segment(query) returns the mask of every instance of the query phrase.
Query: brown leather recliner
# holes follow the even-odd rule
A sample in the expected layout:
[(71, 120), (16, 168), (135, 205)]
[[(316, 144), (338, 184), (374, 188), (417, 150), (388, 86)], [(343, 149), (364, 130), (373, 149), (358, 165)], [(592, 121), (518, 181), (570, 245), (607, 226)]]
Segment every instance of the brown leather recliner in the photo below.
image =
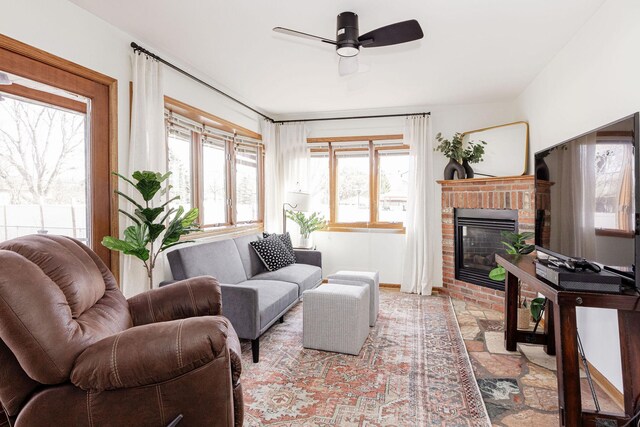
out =
[(243, 421), (243, 401), (240, 381), (241, 363), (239, 342), (231, 323), (221, 315), (221, 293), (217, 281), (210, 277), (193, 278), (141, 294), (126, 300), (106, 266), (87, 246), (70, 238), (55, 236), (28, 236), (0, 243), (0, 401), (13, 426), (166, 426), (179, 416), (184, 416), (179, 426), (241, 426)]

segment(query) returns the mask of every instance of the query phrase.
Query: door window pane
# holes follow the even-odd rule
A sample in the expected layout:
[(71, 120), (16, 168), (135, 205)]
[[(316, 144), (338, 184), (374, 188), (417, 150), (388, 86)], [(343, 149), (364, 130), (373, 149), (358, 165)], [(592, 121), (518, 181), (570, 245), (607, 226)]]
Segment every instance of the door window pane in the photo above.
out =
[(214, 225), (227, 223), (226, 182), (226, 163), (225, 142), (220, 140), (206, 139), (202, 146), (203, 206), (203, 219), (204, 225)]
[(88, 225), (87, 191), (88, 185), (87, 157), (88, 153), (86, 114), (65, 110), (52, 105), (39, 103), (2, 93), (0, 105), (0, 241), (34, 233), (64, 235), (76, 238), (90, 245)]
[(313, 212), (320, 212), (328, 221), (330, 214), (330, 203), (329, 174), (329, 158), (328, 153), (315, 153), (311, 156), (310, 163), (310, 180), (311, 208)]
[(257, 148), (244, 146), (239, 146), (236, 151), (236, 202), (237, 222), (241, 222), (254, 221), (258, 220), (258, 207), (259, 203), (258, 196), (258, 152)]
[(368, 152), (353, 154), (355, 152), (347, 152), (348, 154), (337, 153), (337, 222), (369, 222), (370, 218), (369, 209), (369, 157)]
[(378, 222), (391, 222), (400, 223), (405, 221), (406, 217), (408, 186), (409, 154), (405, 152), (398, 152), (380, 151), (379, 157), (378, 218)]
[(168, 180), (171, 187), (169, 191), (169, 199), (179, 195), (179, 200), (171, 202), (170, 207), (175, 208), (182, 205), (186, 211), (192, 207), (192, 187), (191, 154), (191, 137), (190, 133), (169, 129), (168, 134), (168, 171), (172, 172)]

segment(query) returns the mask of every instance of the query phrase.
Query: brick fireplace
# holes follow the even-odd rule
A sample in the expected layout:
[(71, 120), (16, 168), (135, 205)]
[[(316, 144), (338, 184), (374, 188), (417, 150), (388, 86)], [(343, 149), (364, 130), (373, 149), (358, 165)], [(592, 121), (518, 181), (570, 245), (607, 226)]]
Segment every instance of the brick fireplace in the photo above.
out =
[[(490, 286), (470, 283), (456, 278), (456, 236), (455, 215), (456, 209), (463, 210), (467, 213), (473, 210), (485, 210), (489, 213), (494, 212), (496, 219), (510, 213), (515, 220), (515, 227), (518, 232), (534, 232), (536, 215), (535, 208), (535, 184), (533, 176), (518, 176), (514, 177), (478, 178), (459, 180), (438, 181), (442, 188), (443, 280), (443, 287), (442, 292), (455, 298), (476, 303), (482, 306), (504, 311), (504, 292), (497, 286)], [(528, 290), (523, 285), (522, 296), (528, 299), (535, 298), (535, 293)]]

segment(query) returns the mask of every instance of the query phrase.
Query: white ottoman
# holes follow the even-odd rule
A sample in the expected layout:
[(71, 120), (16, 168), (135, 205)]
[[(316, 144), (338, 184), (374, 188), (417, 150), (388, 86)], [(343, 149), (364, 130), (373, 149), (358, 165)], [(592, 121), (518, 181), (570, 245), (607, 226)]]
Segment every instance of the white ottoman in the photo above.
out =
[(369, 284), (370, 290), (370, 315), (369, 324), (371, 327), (375, 326), (379, 310), (379, 272), (353, 271), (339, 271), (336, 273), (328, 276), (329, 283), (340, 283), (345, 285), (356, 284), (352, 282), (364, 282)]
[(306, 348), (358, 355), (369, 333), (368, 321), (369, 317), (369, 286), (349, 286), (333, 284), (325, 284), (314, 289), (305, 291), (303, 295), (303, 346)]

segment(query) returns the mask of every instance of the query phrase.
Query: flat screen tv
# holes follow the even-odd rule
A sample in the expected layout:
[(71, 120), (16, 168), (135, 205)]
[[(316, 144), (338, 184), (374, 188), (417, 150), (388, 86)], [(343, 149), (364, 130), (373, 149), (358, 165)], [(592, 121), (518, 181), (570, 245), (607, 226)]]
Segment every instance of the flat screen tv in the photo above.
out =
[(536, 195), (536, 244), (539, 250), (576, 258), (583, 258), (601, 265), (626, 277), (628, 282), (639, 289), (640, 275), (635, 276), (635, 267), (640, 256), (640, 239), (637, 232), (640, 196), (639, 163), (639, 112), (635, 114), (535, 153)]

